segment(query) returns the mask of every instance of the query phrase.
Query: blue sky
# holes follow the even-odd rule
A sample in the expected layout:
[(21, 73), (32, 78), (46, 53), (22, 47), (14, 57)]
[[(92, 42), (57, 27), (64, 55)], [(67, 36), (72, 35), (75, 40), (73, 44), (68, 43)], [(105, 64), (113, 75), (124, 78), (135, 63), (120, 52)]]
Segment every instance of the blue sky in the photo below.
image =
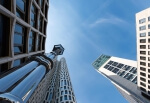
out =
[(63, 55), (66, 59), (73, 86), (74, 91), (76, 96), (77, 103), (128, 103), (120, 94), (116, 88), (111, 84), (112, 83), (93, 69), (92, 64), (95, 59), (99, 57), (102, 53), (113, 56), (135, 60), (136, 60), (136, 41), (135, 18), (135, 13), (147, 8), (150, 7), (150, 0), (50, 0), (50, 5), (48, 17), (47, 37), (46, 44), (46, 52), (51, 52), (53, 45), (58, 44), (62, 44), (65, 49), (64, 55)]

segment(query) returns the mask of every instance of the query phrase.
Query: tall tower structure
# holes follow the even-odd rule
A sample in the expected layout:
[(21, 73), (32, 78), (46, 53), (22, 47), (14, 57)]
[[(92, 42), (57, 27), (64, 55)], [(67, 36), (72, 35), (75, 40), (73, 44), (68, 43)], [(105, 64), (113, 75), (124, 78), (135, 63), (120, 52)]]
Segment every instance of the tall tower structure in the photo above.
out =
[(136, 61), (124, 59), (116, 57), (105, 55), (101, 55), (100, 57), (93, 62), (93, 64), (92, 64), (96, 71), (98, 72), (110, 80), (114, 85), (127, 100), (131, 103), (149, 103), (149, 100), (145, 98), (141, 95), (141, 93), (137, 88), (137, 63)]
[(137, 86), (138, 84), (138, 89), (140, 90), (142, 95), (147, 98), (150, 99), (150, 8), (146, 9), (136, 14), (136, 28), (137, 36), (136, 34), (137, 38), (137, 54), (138, 74), (137, 72), (138, 76), (138, 80), (137, 78), (138, 83)]
[(46, 93), (44, 100), (45, 103), (76, 103), (76, 101), (72, 85), (68, 70), (65, 58), (61, 58), (60, 61), (56, 61), (54, 69), (55, 70), (53, 74), (53, 75), (50, 80), (50, 84)]
[(6, 72), (11, 68), (15, 68), (19, 66), (25, 62), (28, 58), (29, 57), (36, 54), (43, 54), (45, 51), (46, 30), (47, 26), (48, 18), (47, 20), (48, 15), (49, 1), (50, 0), (0, 0), (0, 75), (1, 75)]

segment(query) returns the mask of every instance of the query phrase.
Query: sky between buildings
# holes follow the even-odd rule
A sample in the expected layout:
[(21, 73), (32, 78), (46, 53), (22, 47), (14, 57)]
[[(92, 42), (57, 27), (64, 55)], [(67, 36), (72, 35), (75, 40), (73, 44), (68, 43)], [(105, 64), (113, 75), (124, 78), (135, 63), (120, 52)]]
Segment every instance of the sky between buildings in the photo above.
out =
[(50, 0), (50, 4), (48, 22), (47, 33), (46, 48), (46, 52), (50, 52), (55, 44), (62, 44), (65, 49), (64, 55), (63, 55), (66, 59), (73, 86), (74, 91), (76, 96), (77, 103), (128, 103), (120, 94), (117, 90), (111, 83), (111, 82), (94, 70), (92, 66), (93, 61), (99, 57), (103, 53), (111, 56), (115, 56), (128, 59), (136, 60), (136, 44), (135, 13), (147, 8), (150, 7), (150, 0)]

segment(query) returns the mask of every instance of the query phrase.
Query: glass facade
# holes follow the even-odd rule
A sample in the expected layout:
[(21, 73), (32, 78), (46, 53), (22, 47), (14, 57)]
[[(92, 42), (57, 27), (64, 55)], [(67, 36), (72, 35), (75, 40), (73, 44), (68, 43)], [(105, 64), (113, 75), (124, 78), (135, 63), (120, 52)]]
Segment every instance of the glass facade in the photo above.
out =
[(93, 65), (95, 69), (99, 69), (106, 61), (110, 59), (111, 56), (103, 55), (102, 55), (95, 61), (94, 61), (92, 65)]
[(137, 76), (137, 68), (129, 66), (130, 65), (125, 65), (121, 63), (113, 61), (109, 61), (104, 67), (106, 69), (124, 78), (136, 84), (137, 84), (137, 78), (136, 80)]

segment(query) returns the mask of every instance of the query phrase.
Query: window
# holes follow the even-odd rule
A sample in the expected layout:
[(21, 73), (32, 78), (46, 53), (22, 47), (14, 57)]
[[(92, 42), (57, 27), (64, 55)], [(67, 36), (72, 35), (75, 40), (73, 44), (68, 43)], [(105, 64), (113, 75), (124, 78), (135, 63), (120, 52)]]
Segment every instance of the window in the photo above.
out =
[(60, 98), (60, 103), (62, 100), (62, 95)]
[(43, 37), (42, 46), (42, 50), (46, 49), (45, 48), (45, 37)]
[(141, 72), (140, 73), (141, 76), (146, 76), (146, 74)]
[(13, 67), (19, 66), (20, 64), (24, 62), (24, 59), (23, 58), (21, 59), (14, 60)]
[(108, 70), (112, 71), (111, 70), (115, 67), (109, 66)]
[(115, 66), (119, 63), (115, 62), (111, 65)]
[(9, 18), (5, 16), (0, 13), (0, 57), (4, 57), (9, 56), (9, 46), (10, 42), (9, 44), (10, 39), (9, 41), (10, 31), (10, 18)]
[(105, 65), (104, 67), (106, 70), (109, 66), (110, 65)]
[(37, 46), (37, 49), (38, 51), (41, 50), (41, 36), (39, 34), (37, 37), (37, 44), (36, 42)]
[(150, 32), (148, 32), (148, 36), (150, 36)]
[(148, 49), (150, 49), (150, 45), (148, 45)]
[(146, 57), (144, 57), (140, 56), (140, 60), (146, 60)]
[(140, 43), (146, 43), (146, 39), (140, 39)]
[(115, 69), (114, 68), (112, 72), (116, 73), (120, 70), (116, 68)]
[(127, 73), (124, 71), (119, 71), (118, 74), (118, 75), (122, 77)]
[(146, 51), (140, 51), (140, 54), (146, 54)]
[(140, 49), (146, 49), (146, 45), (140, 45)]
[(150, 21), (150, 15), (148, 18), (148, 21)]
[(128, 74), (130, 75), (127, 77), (127, 80), (131, 80), (130, 81), (136, 76), (132, 74)]
[(141, 31), (146, 29), (146, 26), (140, 26), (139, 29)]
[(142, 67), (140, 67), (140, 70), (145, 71), (146, 71), (146, 68)]
[(44, 35), (46, 35), (46, 31), (47, 23), (48, 22), (44, 21), (44, 33), (43, 31)]
[(130, 70), (131, 66), (126, 65), (122, 68), (127, 71)]
[(16, 23), (14, 33), (14, 54), (19, 54), (25, 52), (25, 28), (21, 25)]
[(146, 66), (146, 63), (144, 62), (140, 62), (140, 65)]
[(146, 33), (140, 33), (140, 37), (145, 37), (146, 35)]
[(137, 84), (137, 77), (136, 77), (131, 81), (136, 84)]
[(124, 65), (125, 64), (120, 64), (122, 63), (118, 64), (118, 66), (117, 66), (119, 69), (123, 67)]
[(46, 6), (45, 4), (45, 18), (47, 18), (48, 8), (47, 4)]
[(150, 29), (150, 23), (148, 26), (148, 29)]
[(64, 100), (67, 100), (67, 95), (65, 95), (64, 98)]
[(35, 32), (31, 31), (30, 30), (29, 41), (29, 52), (31, 52), (35, 51), (35, 36), (36, 36)]
[(137, 70), (134, 66), (129, 72), (134, 73), (132, 74), (136, 74)]
[(16, 15), (20, 18), (24, 20), (25, 18), (25, 11), (26, 7), (25, 9), (26, 5), (26, 0), (16, 0)]
[(142, 87), (139, 88), (143, 91), (146, 92), (146, 91), (147, 90)]
[(148, 67), (150, 67), (150, 63), (148, 63)]
[(69, 100), (71, 100), (71, 96), (69, 96)]
[(43, 1), (45, 0), (39, 0), (39, 7), (40, 5), (42, 12), (43, 10), (43, 6), (44, 2)]
[(140, 85), (144, 86), (145, 88), (146, 86), (146, 84), (142, 82), (140, 82)]
[(145, 23), (146, 22), (146, 18), (141, 19), (139, 20), (139, 24)]
[(140, 77), (140, 80), (146, 82), (146, 79), (142, 77)]
[(37, 10), (34, 4), (32, 4), (31, 10), (30, 14), (31, 12), (30, 17), (31, 15), (31, 23), (30, 21), (31, 27), (32, 25), (35, 29), (36, 28), (37, 16)]
[(113, 62), (114, 61), (110, 61), (107, 63), (111, 65)]
[(67, 90), (65, 90), (65, 94), (67, 94)]
[(9, 10), (11, 10), (11, 0), (0, 0), (0, 4)]
[(39, 20), (38, 24), (39, 22), (38, 28), (39, 26), (39, 31), (42, 32), (43, 24), (43, 19), (42, 15), (40, 15)]

